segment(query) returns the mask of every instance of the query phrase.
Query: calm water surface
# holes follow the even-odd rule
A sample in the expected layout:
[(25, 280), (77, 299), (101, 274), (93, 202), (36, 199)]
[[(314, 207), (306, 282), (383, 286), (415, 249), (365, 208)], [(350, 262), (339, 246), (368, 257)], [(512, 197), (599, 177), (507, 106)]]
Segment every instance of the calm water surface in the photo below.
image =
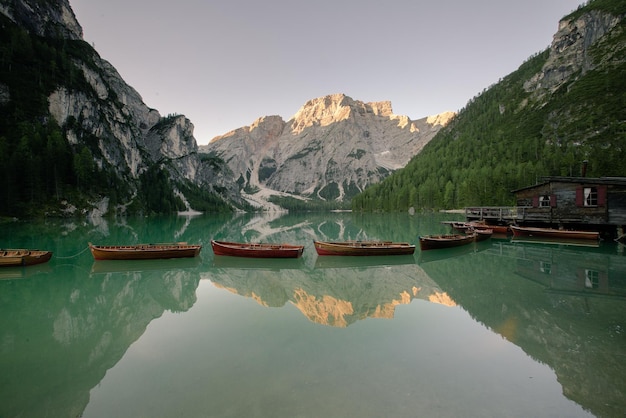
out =
[[(380, 239), (417, 243), (419, 235), (449, 231), (440, 221), (461, 219), (456, 215), (367, 215), (319, 214), (141, 219), (117, 221), (49, 221), (35, 224), (12, 223), (0, 225), (0, 248), (50, 248), (55, 254), (48, 265), (0, 270), (0, 417), (459, 417), (619, 417), (626, 408), (626, 259), (622, 245), (603, 243), (597, 248), (517, 242), (505, 237), (454, 250), (416, 251), (414, 256), (370, 257), (317, 257), (312, 239)], [(122, 244), (182, 241), (205, 245), (197, 259), (146, 261), (94, 261), (86, 244)], [(213, 256), (209, 241), (213, 239), (301, 243), (306, 245), (302, 260), (257, 260)]]

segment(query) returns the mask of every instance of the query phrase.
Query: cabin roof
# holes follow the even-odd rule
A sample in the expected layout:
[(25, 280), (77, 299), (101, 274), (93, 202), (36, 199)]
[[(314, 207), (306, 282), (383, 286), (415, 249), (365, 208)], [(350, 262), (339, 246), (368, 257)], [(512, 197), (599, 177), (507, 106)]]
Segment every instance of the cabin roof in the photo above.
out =
[(607, 185), (622, 186), (626, 187), (626, 177), (601, 177), (597, 178), (589, 177), (577, 177), (555, 176), (548, 177), (544, 177), (540, 178), (541, 182), (531, 186), (528, 186), (511, 191), (513, 194), (521, 191), (527, 190), (546, 185), (546, 184), (558, 182), (563, 183), (587, 184), (600, 185)]

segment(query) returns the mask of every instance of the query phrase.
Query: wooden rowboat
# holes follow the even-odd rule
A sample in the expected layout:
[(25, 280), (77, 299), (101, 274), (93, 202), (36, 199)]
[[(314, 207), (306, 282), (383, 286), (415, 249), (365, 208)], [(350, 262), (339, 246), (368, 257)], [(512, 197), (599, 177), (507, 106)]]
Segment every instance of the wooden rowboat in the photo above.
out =
[(512, 224), (511, 229), (515, 237), (537, 237), (570, 239), (593, 240), (598, 241), (600, 237), (599, 232), (592, 231), (570, 230), (564, 230), (548, 228), (528, 227), (513, 226)]
[(474, 228), (473, 229), (477, 231), (481, 229), (491, 229), (494, 234), (499, 234), (506, 235), (511, 233), (511, 228), (507, 225), (493, 225), (482, 222), (473, 221), (466, 223), (470, 226)]
[(476, 234), (476, 241), (478, 242), (486, 240), (492, 237), (494, 231), (491, 229), (475, 229), (474, 231)]
[(476, 232), (465, 234), (449, 234), (419, 236), (420, 248), (422, 251), (426, 250), (448, 248), (460, 246), (472, 243), (476, 240)]
[(496, 234), (501, 234), (505, 235), (511, 233), (510, 227), (506, 225), (492, 225), (482, 222), (473, 221), (471, 222), (446, 222), (452, 228), (460, 232), (466, 232), (470, 229), (477, 231), (479, 230), (490, 229)]
[(28, 266), (48, 262), (52, 256), (52, 252), (50, 251), (24, 249), (0, 249), (0, 267), (5, 267)]
[(231, 242), (211, 240), (211, 245), (215, 255), (235, 256), (240, 257), (269, 258), (299, 258), (303, 253), (305, 246), (288, 244), (258, 243), (247, 243)]
[(122, 246), (108, 246), (94, 245), (89, 242), (89, 248), (95, 260), (131, 260), (162, 259), (192, 257), (198, 256), (202, 247), (201, 245), (191, 245), (184, 243), (145, 244), (130, 245)]
[(410, 255), (414, 253), (415, 245), (407, 243), (402, 243), (387, 241), (352, 241), (336, 242), (314, 241), (315, 248), (318, 255), (362, 256), (395, 255)]

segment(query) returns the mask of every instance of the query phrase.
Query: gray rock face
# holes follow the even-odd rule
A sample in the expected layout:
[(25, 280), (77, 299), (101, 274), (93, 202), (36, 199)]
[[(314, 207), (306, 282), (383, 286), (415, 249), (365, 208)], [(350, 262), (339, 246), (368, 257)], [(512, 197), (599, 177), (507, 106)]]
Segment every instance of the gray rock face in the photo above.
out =
[(539, 99), (548, 93), (554, 92), (565, 83), (569, 83), (578, 78), (576, 74), (582, 75), (594, 68), (594, 61), (590, 53), (590, 48), (608, 33), (620, 22), (621, 18), (597, 10), (593, 10), (574, 19), (564, 19), (560, 21), (558, 31), (554, 36), (550, 49), (550, 55), (542, 70), (523, 85), (527, 92), (534, 92), (535, 98)]
[(4, 14), (17, 24), (26, 28), (34, 34), (45, 37), (56, 37), (61, 36), (68, 39), (77, 40), (82, 39), (83, 34), (82, 28), (78, 22), (68, 0), (46, 1), (20, 0), (4, 1), (0, 4), (0, 13)]
[[(112, 65), (98, 55), (96, 51), (85, 48), (89, 55), (73, 61), (91, 89), (70, 90), (60, 85), (48, 98), (50, 116), (60, 125), (66, 127), (67, 140), (74, 145), (88, 145), (99, 167), (110, 167), (121, 180), (129, 185), (132, 194), (137, 190), (139, 176), (153, 165), (159, 164), (169, 172), (173, 184), (190, 182), (203, 190), (214, 191), (235, 205), (243, 203), (238, 187), (227, 168), (203, 163), (197, 152), (197, 144), (193, 134), (193, 124), (182, 115), (162, 117), (157, 110), (149, 108), (143, 101), (139, 93), (126, 83)], [(67, 0), (44, 2), (33, 0), (16, 0), (0, 6), (0, 11), (21, 27), (36, 35), (53, 38), (60, 37), (75, 41), (82, 41), (82, 30)], [(103, 208), (101, 202), (107, 202), (107, 198), (94, 201), (94, 209), (90, 215), (106, 212), (109, 208)], [(0, 102), (9, 101), (11, 92), (5, 86), (0, 84)], [(186, 201), (184, 195), (178, 190), (173, 191)], [(131, 195), (126, 198), (131, 201), (135, 196)]]
[(453, 116), (453, 112), (413, 121), (405, 116), (394, 115), (390, 102), (365, 103), (341, 94), (335, 94), (308, 101), (287, 123), (278, 116), (260, 118), (250, 126), (238, 129), (216, 138), (209, 144), (200, 148), (201, 152), (212, 153), (224, 159), (241, 184), (253, 190), (260, 188), (311, 198), (342, 201), (348, 199), (369, 185), (380, 181), (393, 171), (405, 166), (410, 159), (418, 153)]
[[(363, 103), (339, 93), (308, 101), (287, 123), (278, 116), (269, 116), (258, 119), (250, 126), (238, 129), (216, 139), (202, 150), (220, 157), (228, 164), (222, 167), (219, 160), (199, 155), (192, 123), (182, 115), (163, 117), (144, 103), (139, 93), (126, 83), (112, 65), (92, 50), (84, 57), (73, 62), (91, 88), (79, 90), (59, 86), (48, 98), (50, 116), (65, 129), (68, 141), (75, 146), (86, 145), (91, 151), (98, 166), (112, 169), (121, 181), (129, 185), (131, 193), (126, 199), (133, 200), (142, 173), (157, 164), (169, 172), (173, 184), (191, 183), (203, 190), (213, 191), (235, 205), (240, 205), (257, 190), (267, 191), (271, 194), (285, 193), (303, 198), (345, 201), (371, 184), (379, 182), (393, 171), (402, 167), (453, 117), (452, 113), (414, 121), (405, 116), (393, 115), (391, 102)], [(42, 36), (82, 41), (82, 30), (67, 0), (44, 2), (36, 0), (17, 0), (0, 6), (0, 12), (30, 32)], [(107, 196), (99, 196), (93, 203), (93, 213), (104, 213), (111, 208), (102, 207)], [(0, 101), (9, 101), (12, 93), (0, 84)], [(185, 201), (181, 191), (173, 190)], [(264, 200), (261, 205), (269, 207)]]

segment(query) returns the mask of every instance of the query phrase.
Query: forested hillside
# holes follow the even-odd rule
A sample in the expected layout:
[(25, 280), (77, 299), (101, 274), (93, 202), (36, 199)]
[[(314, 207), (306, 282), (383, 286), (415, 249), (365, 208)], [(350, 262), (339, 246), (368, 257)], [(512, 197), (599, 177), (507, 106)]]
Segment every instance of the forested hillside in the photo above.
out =
[[(626, 13), (626, 0), (595, 0), (563, 19), (574, 20), (584, 16), (589, 20), (608, 13), (617, 23), (610, 32), (583, 51), (589, 65), (582, 66), (553, 90), (538, 91), (525, 88), (530, 80), (553, 70), (544, 66), (560, 51), (554, 46), (530, 58), (517, 70), (469, 101), (453, 121), (444, 129), (404, 168), (351, 200), (353, 210), (405, 210), (409, 208), (457, 208), (474, 205), (512, 205), (515, 199), (510, 190), (534, 184), (539, 177), (554, 175), (579, 176), (583, 159), (589, 161), (588, 176), (626, 176), (626, 32), (623, 18)], [(575, 65), (561, 62), (560, 66)]]
[[(83, 213), (93, 209), (94, 203), (107, 199), (110, 214), (121, 208), (127, 213), (168, 213), (187, 208), (180, 196), (184, 195), (189, 205), (198, 210), (215, 211), (226, 211), (231, 209), (221, 197), (187, 179), (175, 181), (167, 170), (172, 164), (164, 157), (152, 162), (145, 147), (135, 149), (135, 155), (127, 158), (119, 149), (100, 143), (104, 138), (111, 142), (115, 139), (115, 134), (102, 128), (109, 117), (99, 110), (108, 106), (120, 110), (118, 118), (110, 118), (127, 128), (136, 143), (141, 141), (142, 130), (151, 133), (176, 125), (176, 116), (158, 118), (151, 128), (134, 119), (126, 96), (122, 98), (108, 85), (105, 92), (95, 90), (94, 80), (105, 80), (107, 76), (97, 52), (83, 40), (61, 36), (64, 32), (60, 28), (55, 32), (56, 36), (39, 36), (0, 13), (0, 175), (2, 182), (0, 189), (0, 216), (22, 217), (43, 216), (61, 216), (71, 211)], [(50, 111), (50, 101), (54, 91), (63, 91), (82, 98), (82, 102), (68, 102), (65, 107), (75, 109), (79, 117), (70, 116), (64, 121), (55, 120)], [(132, 159), (135, 165), (146, 162), (134, 177), (124, 167), (123, 163)], [(39, 16), (43, 22), (53, 22), (51, 16)], [(115, 158), (115, 164), (108, 161)], [(211, 159), (202, 157), (202, 161)]]

